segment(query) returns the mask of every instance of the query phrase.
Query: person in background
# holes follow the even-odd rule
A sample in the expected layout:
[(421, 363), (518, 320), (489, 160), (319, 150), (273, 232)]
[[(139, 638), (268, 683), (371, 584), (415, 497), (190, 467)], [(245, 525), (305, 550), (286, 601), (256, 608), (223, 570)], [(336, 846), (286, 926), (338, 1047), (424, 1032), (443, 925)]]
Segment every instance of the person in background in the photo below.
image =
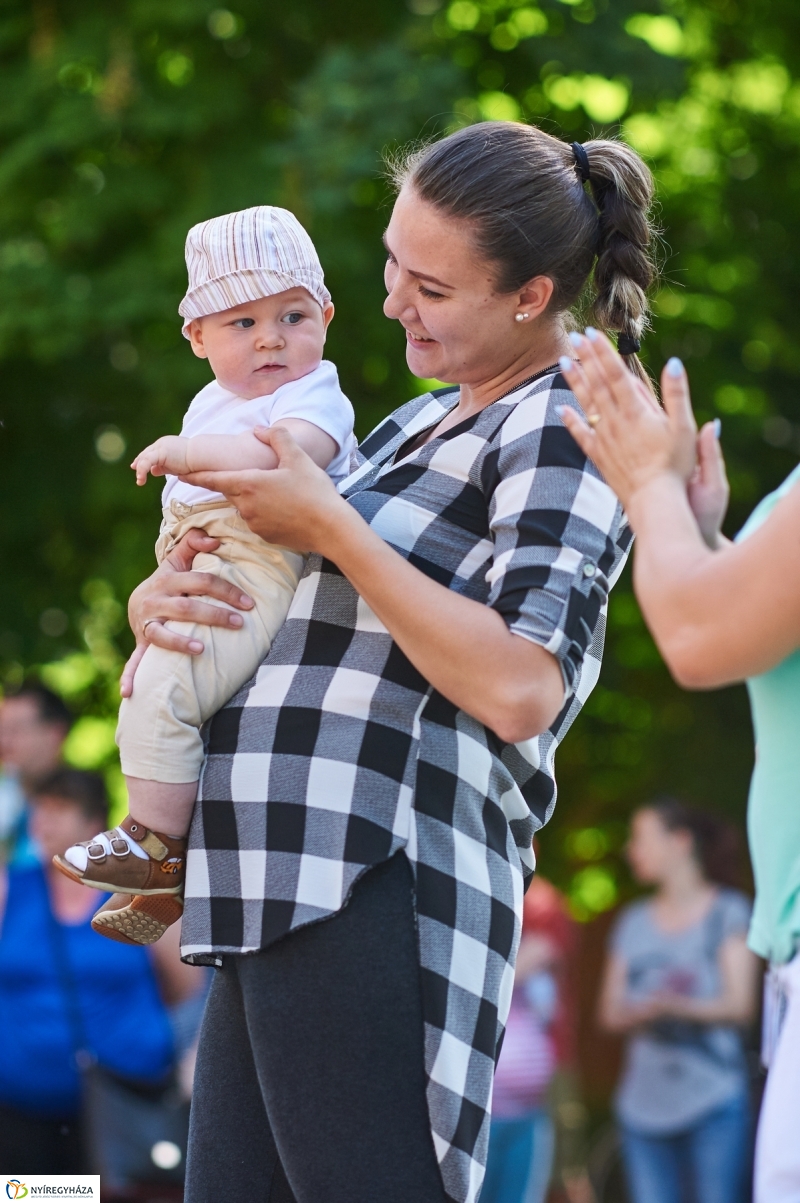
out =
[(124, 1078), (157, 1082), (167, 1075), (174, 1061), (174, 1039), (167, 1007), (186, 1004), (203, 985), (203, 974), (179, 961), (176, 934), (148, 951), (105, 940), (90, 929), (97, 896), (50, 867), (55, 851), (92, 834), (99, 824), (107, 826), (108, 806), (103, 781), (98, 775), (61, 767), (38, 785), (31, 801), (30, 832), (40, 859), (0, 870), (0, 1173), (85, 1173), (80, 1120), (81, 1083), (75, 1055), (78, 1040), (63, 968), (66, 961), (76, 994), (83, 1036), (101, 1066)]
[(740, 1029), (756, 1017), (758, 962), (745, 944), (751, 909), (749, 900), (731, 885), (738, 879), (738, 851), (734, 832), (718, 819), (666, 798), (639, 809), (633, 816), (628, 854), (633, 874), (640, 883), (655, 887), (655, 895), (625, 907), (615, 925), (601, 994), (599, 1018), (606, 1030), (627, 1035), (626, 1063), (615, 1101), (627, 1178), (634, 1203), (680, 1203), (691, 1197), (702, 1203), (743, 1203), (751, 1156), (751, 1127), (747, 1070)]
[(548, 881), (536, 876), (526, 894), (523, 909), (523, 928), (509, 1018), (494, 1083), (488, 1162), (480, 1203), (543, 1203), (552, 1171), (555, 1133), (546, 1095), (558, 1066), (571, 1058), (574, 1025), (565, 988), (565, 963), (573, 944), (573, 927), (559, 893)]
[(5, 696), (0, 703), (0, 824), (0, 860), (33, 861), (34, 855), (27, 831), (27, 799), (40, 781), (60, 765), (63, 745), (72, 723), (72, 715), (60, 697), (36, 681), (26, 681), (17, 692)]

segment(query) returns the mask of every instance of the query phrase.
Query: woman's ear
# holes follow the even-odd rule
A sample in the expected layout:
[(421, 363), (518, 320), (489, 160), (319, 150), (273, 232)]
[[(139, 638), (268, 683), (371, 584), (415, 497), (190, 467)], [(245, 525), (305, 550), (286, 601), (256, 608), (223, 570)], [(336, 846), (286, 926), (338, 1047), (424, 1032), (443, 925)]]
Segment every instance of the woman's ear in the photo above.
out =
[(539, 317), (547, 308), (554, 292), (554, 281), (548, 276), (537, 276), (528, 282), (518, 294), (518, 307), (517, 312), (522, 313), (528, 318), (533, 319)]
[(188, 332), (193, 352), (197, 357), (205, 359), (209, 357), (204, 346), (202, 331), (202, 323), (201, 319), (193, 319), (188, 326)]

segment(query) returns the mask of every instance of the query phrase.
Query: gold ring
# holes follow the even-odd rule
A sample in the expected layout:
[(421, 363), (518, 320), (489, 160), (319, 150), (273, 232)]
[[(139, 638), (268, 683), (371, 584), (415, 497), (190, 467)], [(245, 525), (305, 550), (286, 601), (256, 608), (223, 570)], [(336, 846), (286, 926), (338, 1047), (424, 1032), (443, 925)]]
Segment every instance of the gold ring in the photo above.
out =
[(155, 623), (159, 623), (163, 620), (155, 618), (146, 620), (142, 628), (142, 635), (146, 638), (146, 634), (147, 628), (150, 624)]
[(602, 419), (602, 414), (598, 413), (587, 415), (587, 422), (592, 428), (596, 428)]

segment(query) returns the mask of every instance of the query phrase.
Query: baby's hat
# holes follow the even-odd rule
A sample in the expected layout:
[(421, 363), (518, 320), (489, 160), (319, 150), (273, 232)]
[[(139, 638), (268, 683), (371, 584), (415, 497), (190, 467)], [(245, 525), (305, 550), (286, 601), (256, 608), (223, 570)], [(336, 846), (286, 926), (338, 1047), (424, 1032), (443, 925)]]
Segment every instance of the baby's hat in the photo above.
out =
[(330, 294), (325, 286), (323, 271), (315, 248), (308, 234), (294, 215), (286, 209), (273, 206), (258, 206), (210, 219), (192, 227), (187, 235), (185, 251), (189, 282), (188, 290), (179, 307), (179, 313), (184, 318), (183, 335), (188, 338), (188, 325), (193, 320), (300, 286), (305, 287), (323, 309), (330, 301)]

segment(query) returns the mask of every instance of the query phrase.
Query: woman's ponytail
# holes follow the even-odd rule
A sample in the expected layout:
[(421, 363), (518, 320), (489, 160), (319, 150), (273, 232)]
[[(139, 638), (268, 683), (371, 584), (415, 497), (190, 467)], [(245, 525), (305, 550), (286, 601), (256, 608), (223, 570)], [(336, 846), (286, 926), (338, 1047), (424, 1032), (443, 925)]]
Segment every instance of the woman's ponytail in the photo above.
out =
[(584, 142), (582, 149), (588, 162), (588, 183), (599, 214), (597, 257), (593, 277), (595, 295), (590, 312), (592, 323), (603, 331), (618, 334), (618, 348), (634, 373), (646, 379), (646, 374), (637, 356), (643, 334), (649, 323), (647, 292), (653, 281), (654, 269), (651, 253), (651, 227), (649, 217), (654, 192), (652, 175), (643, 160), (625, 143), (606, 140)]

